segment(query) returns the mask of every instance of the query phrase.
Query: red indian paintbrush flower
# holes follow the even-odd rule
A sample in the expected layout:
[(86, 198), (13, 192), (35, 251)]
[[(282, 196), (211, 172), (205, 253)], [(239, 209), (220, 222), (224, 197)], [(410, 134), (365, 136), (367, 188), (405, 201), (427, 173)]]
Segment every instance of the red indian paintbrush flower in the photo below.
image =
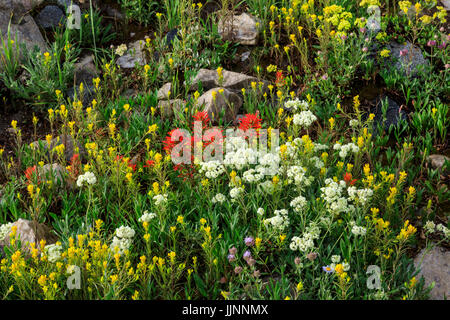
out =
[(356, 182), (357, 180), (356, 179), (352, 179), (352, 174), (347, 172), (347, 173), (344, 174), (344, 181), (348, 184), (346, 185), (350, 185), (353, 186)]

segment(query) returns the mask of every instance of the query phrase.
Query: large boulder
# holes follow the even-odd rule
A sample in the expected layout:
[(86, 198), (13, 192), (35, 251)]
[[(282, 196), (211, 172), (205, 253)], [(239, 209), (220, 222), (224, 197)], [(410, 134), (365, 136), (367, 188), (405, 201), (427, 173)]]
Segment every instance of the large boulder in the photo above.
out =
[[(36, 46), (42, 51), (47, 51), (47, 46), (45, 40), (40, 32), (38, 27), (33, 19), (30, 15), (25, 15), (21, 16), (11, 19), (11, 12), (6, 11), (0, 9), (0, 30), (3, 41), (7, 42), (8, 36), (8, 28), (10, 28), (10, 34), (11, 40), (17, 42), (16, 44), (24, 44), (28, 50), (33, 50)], [(0, 57), (4, 50), (2, 42), (0, 40)], [(0, 59), (0, 69), (2, 69), (2, 59)], [(15, 44), (12, 46), (15, 48)]]
[(9, 11), (13, 10), (13, 11), (22, 13), (31, 10), (45, 1), (43, 0), (1, 0), (0, 5), (0, 10), (9, 10)]
[(412, 76), (416, 75), (420, 67), (424, 67), (429, 65), (429, 61), (425, 59), (421, 50), (421, 49), (409, 42), (407, 42), (404, 44), (399, 44), (395, 42), (392, 42), (387, 45), (387, 49), (390, 50), (390, 63), (393, 68), (405, 75)]
[[(231, 90), (239, 90), (239, 91), (243, 88), (249, 88), (252, 82), (259, 84), (258, 79), (254, 77), (245, 74), (224, 70), (222, 72), (223, 79), (220, 83), (217, 70), (204, 69), (200, 69), (197, 74), (191, 82), (190, 90), (194, 91), (198, 89), (198, 84), (201, 83), (204, 90), (208, 90), (217, 87), (222, 87)], [(265, 87), (267, 82), (263, 82)]]
[(213, 122), (218, 123), (221, 114), (224, 114), (223, 120), (226, 122), (230, 122), (234, 120), (239, 110), (243, 103), (242, 99), (235, 93), (225, 88), (221, 87), (217, 87), (209, 90), (199, 97), (197, 101), (197, 106), (208, 112), (209, 117)]
[[(52, 150), (59, 145), (64, 144), (65, 148), (64, 149), (64, 157), (66, 162), (70, 162), (74, 154), (78, 154), (80, 161), (83, 161), (87, 154), (86, 150), (82, 144), (78, 141), (74, 141), (74, 139), (69, 135), (63, 135), (53, 138), (50, 142), (50, 150)], [(49, 147), (46, 140), (35, 141), (35, 142), (31, 143), (31, 147), (34, 149), (38, 149), (41, 146), (48, 152)], [(54, 150), (54, 155), (56, 158), (56, 153)]]
[[(11, 227), (17, 227), (16, 235), (16, 239), (20, 240), (24, 252), (29, 252), (29, 244), (34, 243), (36, 244), (36, 248), (40, 249), (40, 240), (46, 240), (46, 245), (55, 243), (57, 240), (56, 236), (54, 235), (49, 227), (43, 224), (28, 220), (24, 219), (20, 219), (13, 223)], [(10, 244), (10, 238), (9, 233), (5, 239), (0, 240), (0, 247), (8, 247)]]
[[(374, 122), (373, 126), (375, 135), (378, 133), (377, 130), (378, 124), (380, 124), (384, 130), (389, 131), (389, 127), (399, 125), (401, 121), (406, 121), (407, 115), (405, 111), (401, 109), (399, 105), (392, 99), (385, 95), (381, 95), (373, 101), (374, 107), (373, 106), (369, 112), (375, 114)], [(383, 119), (383, 106), (387, 107), (386, 108), (386, 119)], [(368, 117), (366, 114), (364, 118)], [(387, 106), (383, 105), (387, 103)]]
[(425, 247), (414, 260), (415, 267), (421, 269), (418, 277), (424, 277), (426, 286), (430, 286), (432, 282), (436, 283), (430, 294), (432, 300), (443, 300), (445, 297), (450, 298), (450, 252), (442, 247), (435, 246), (429, 252)]
[(246, 13), (242, 13), (241, 15), (231, 15), (227, 16), (219, 21), (218, 28), (219, 33), (224, 39), (239, 43), (243, 45), (256, 45), (258, 40), (259, 31), (257, 25), (258, 22), (256, 18)]
[(179, 99), (172, 99), (170, 100), (162, 100), (158, 102), (158, 109), (164, 117), (171, 117), (175, 115), (175, 117), (178, 113), (183, 112), (184, 106), (185, 108), (185, 103), (183, 100)]

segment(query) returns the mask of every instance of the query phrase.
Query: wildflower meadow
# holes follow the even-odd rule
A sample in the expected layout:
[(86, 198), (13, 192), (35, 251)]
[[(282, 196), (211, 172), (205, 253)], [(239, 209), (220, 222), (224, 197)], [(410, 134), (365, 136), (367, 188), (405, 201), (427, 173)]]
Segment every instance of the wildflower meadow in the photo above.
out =
[(8, 0), (0, 4), (0, 299), (9, 300), (403, 300), (446, 299), (450, 293), (449, 265), (450, 159), (449, 131), (450, 37), (448, 19), (449, 1), (431, 0), (392, 1), (386, 0), (117, 0), (49, 1)]

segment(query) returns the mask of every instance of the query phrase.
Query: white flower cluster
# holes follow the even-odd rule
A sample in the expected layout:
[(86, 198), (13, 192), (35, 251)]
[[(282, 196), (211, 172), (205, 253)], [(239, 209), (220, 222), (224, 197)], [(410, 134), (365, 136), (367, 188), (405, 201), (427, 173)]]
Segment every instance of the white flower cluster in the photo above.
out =
[(146, 210), (147, 211), (144, 211), (143, 215), (139, 218), (139, 222), (147, 222), (147, 223), (149, 222), (156, 217), (156, 214), (154, 213), (150, 213)]
[(290, 248), (293, 252), (294, 251), (298, 250), (304, 253), (308, 253), (310, 251), (314, 248), (314, 240), (318, 239), (320, 235), (320, 228), (315, 223), (311, 222), (309, 226), (306, 229), (302, 236), (302, 237), (295, 236), (291, 239)]
[(218, 203), (224, 203), (222, 202), (226, 201), (226, 196), (221, 193), (216, 194), (211, 200), (213, 204)]
[(351, 119), (349, 122), (350, 127), (355, 128), (356, 128), (359, 122), (357, 119)]
[(245, 190), (241, 187), (235, 187), (230, 190), (230, 196), (232, 200), (231, 200), (232, 202), (236, 201), (236, 200), (244, 191)]
[(206, 178), (211, 179), (215, 179), (222, 175), (225, 171), (224, 167), (221, 162), (217, 160), (212, 160), (214, 161), (202, 162), (200, 164), (201, 167), (199, 172), (205, 175)]
[(367, 231), (367, 229), (365, 227), (359, 226), (354, 222), (356, 221), (350, 221), (351, 232), (356, 236), (365, 236)]
[(264, 167), (260, 166), (258, 166), (257, 169), (250, 169), (244, 172), (242, 177), (245, 182), (250, 183), (255, 183), (260, 181), (264, 179), (266, 171)]
[(154, 196), (153, 199), (155, 201), (155, 205), (157, 206), (164, 205), (166, 202), (167, 204), (167, 194), (158, 194)]
[(433, 221), (427, 221), (424, 227), (426, 233), (433, 233), (437, 231), (439, 231), (443, 233), (446, 238), (450, 238), (450, 229), (449, 229), (442, 224), (440, 224), (436, 225)]
[(96, 177), (95, 177), (94, 173), (88, 171), (85, 174), (78, 176), (77, 181), (77, 183), (76, 181), (78, 187), (82, 187), (86, 182), (88, 185), (92, 185), (96, 183), (97, 181)]
[(295, 198), (290, 202), (290, 206), (293, 208), (294, 212), (299, 213), (307, 206), (307, 202), (306, 198), (300, 195), (301, 196), (299, 196)]
[(295, 99), (286, 101), (284, 105), (286, 109), (294, 111), (302, 110), (307, 110), (309, 109), (309, 105), (308, 102), (303, 100), (301, 101), (297, 98)]
[(328, 211), (329, 212), (337, 216), (341, 213), (348, 212), (354, 212), (354, 206), (348, 203), (348, 199), (342, 195), (346, 185), (345, 181), (342, 180), (338, 183), (329, 178), (325, 180), (326, 187), (322, 187), (321, 190), (322, 194), (321, 195), (324, 200), (325, 200)]
[(305, 186), (310, 186), (313, 181), (314, 181), (314, 177), (312, 176), (306, 176), (306, 169), (300, 166), (293, 165), (288, 168), (286, 173), (287, 175), (287, 180), (289, 184), (294, 183), (297, 187), (301, 188)]
[(121, 226), (115, 230), (115, 235), (112, 241), (111, 247), (110, 247), (115, 253), (117, 249), (117, 254), (121, 255), (127, 250), (129, 249), (132, 243), (132, 239), (135, 235), (135, 231), (131, 228), (127, 226)]
[(347, 190), (349, 196), (355, 203), (359, 203), (363, 205), (363, 206), (369, 201), (373, 194), (373, 190), (368, 188), (362, 189), (358, 189), (354, 186), (350, 186)]
[(285, 208), (280, 210), (275, 210), (274, 212), (274, 216), (270, 218), (264, 220), (263, 222), (266, 227), (271, 226), (276, 230), (281, 231), (282, 231), (289, 225), (289, 221), (288, 212)]
[(299, 113), (294, 115), (293, 118), (293, 124), (300, 127), (305, 128), (307, 128), (311, 126), (311, 124), (317, 120), (317, 118), (311, 111), (307, 110), (306, 111), (302, 111)]
[(61, 258), (62, 250), (62, 246), (57, 244), (52, 244), (45, 246), (45, 249), (44, 249), (48, 257), (48, 261), (52, 263), (54, 263), (60, 259)]
[(235, 169), (240, 170), (246, 167), (251, 164), (258, 164), (258, 153), (252, 148), (248, 147), (247, 142), (241, 137), (236, 137), (232, 136), (226, 138), (226, 153), (224, 159), (224, 165), (231, 168)]
[(258, 208), (257, 210), (257, 214), (261, 216), (263, 216), (265, 212), (263, 208)]
[(11, 229), (13, 225), (13, 223), (7, 223), (0, 226), (0, 241), (4, 239), (8, 236), (11, 231)]
[(359, 151), (359, 147), (353, 143), (343, 144), (345, 145), (339, 144), (341, 143), (336, 143), (333, 147), (334, 150), (339, 150), (339, 156), (343, 159), (345, 159), (347, 156), (349, 152), (358, 153)]

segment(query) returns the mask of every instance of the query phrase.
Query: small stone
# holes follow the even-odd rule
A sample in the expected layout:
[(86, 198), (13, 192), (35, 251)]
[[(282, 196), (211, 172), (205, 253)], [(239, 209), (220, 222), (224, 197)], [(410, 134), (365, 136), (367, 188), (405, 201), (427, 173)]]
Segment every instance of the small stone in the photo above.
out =
[(44, 29), (51, 29), (56, 27), (60, 24), (64, 24), (65, 22), (65, 16), (63, 11), (57, 6), (53, 5), (48, 5), (50, 6), (46, 6), (36, 17), (35, 20), (38, 25)]
[(117, 65), (124, 69), (131, 69), (135, 67), (137, 65), (144, 65), (146, 60), (144, 50), (143, 52), (145, 42), (143, 40), (139, 40), (137, 41), (132, 43), (127, 47), (129, 48), (127, 52), (127, 54), (125, 54), (117, 59)]
[[(158, 90), (157, 97), (158, 100), (166, 100), (170, 98), (169, 93), (172, 89), (172, 83), (166, 83)], [(173, 98), (173, 93), (171, 93), (171, 94)]]
[(418, 279), (423, 276), (425, 280), (425, 285), (428, 286), (435, 281), (435, 285), (430, 294), (432, 300), (442, 300), (446, 297), (450, 297), (450, 252), (442, 247), (434, 246), (431, 250), (427, 252), (425, 247), (414, 260), (415, 267), (421, 269), (418, 276)]
[(245, 45), (255, 45), (257, 44), (259, 32), (256, 23), (258, 22), (256, 18), (246, 13), (242, 13), (241, 15), (231, 15), (225, 18), (225, 20), (220, 20), (218, 26), (218, 30), (220, 35), (225, 39)]
[(432, 167), (440, 171), (443, 168), (446, 161), (450, 164), (450, 158), (446, 156), (442, 155), (434, 154), (428, 157), (428, 161), (430, 162)]
[[(211, 89), (198, 98), (197, 102), (198, 106), (203, 106), (203, 110), (208, 112), (209, 117), (213, 122), (217, 123), (222, 113), (224, 113), (224, 118), (222, 119), (226, 122), (230, 122), (235, 119), (237, 114), (243, 103), (241, 98), (235, 93), (227, 89), (222, 87), (221, 87)], [(215, 100), (214, 97), (213, 92), (215, 92)], [(223, 92), (219, 91), (223, 90)]]

